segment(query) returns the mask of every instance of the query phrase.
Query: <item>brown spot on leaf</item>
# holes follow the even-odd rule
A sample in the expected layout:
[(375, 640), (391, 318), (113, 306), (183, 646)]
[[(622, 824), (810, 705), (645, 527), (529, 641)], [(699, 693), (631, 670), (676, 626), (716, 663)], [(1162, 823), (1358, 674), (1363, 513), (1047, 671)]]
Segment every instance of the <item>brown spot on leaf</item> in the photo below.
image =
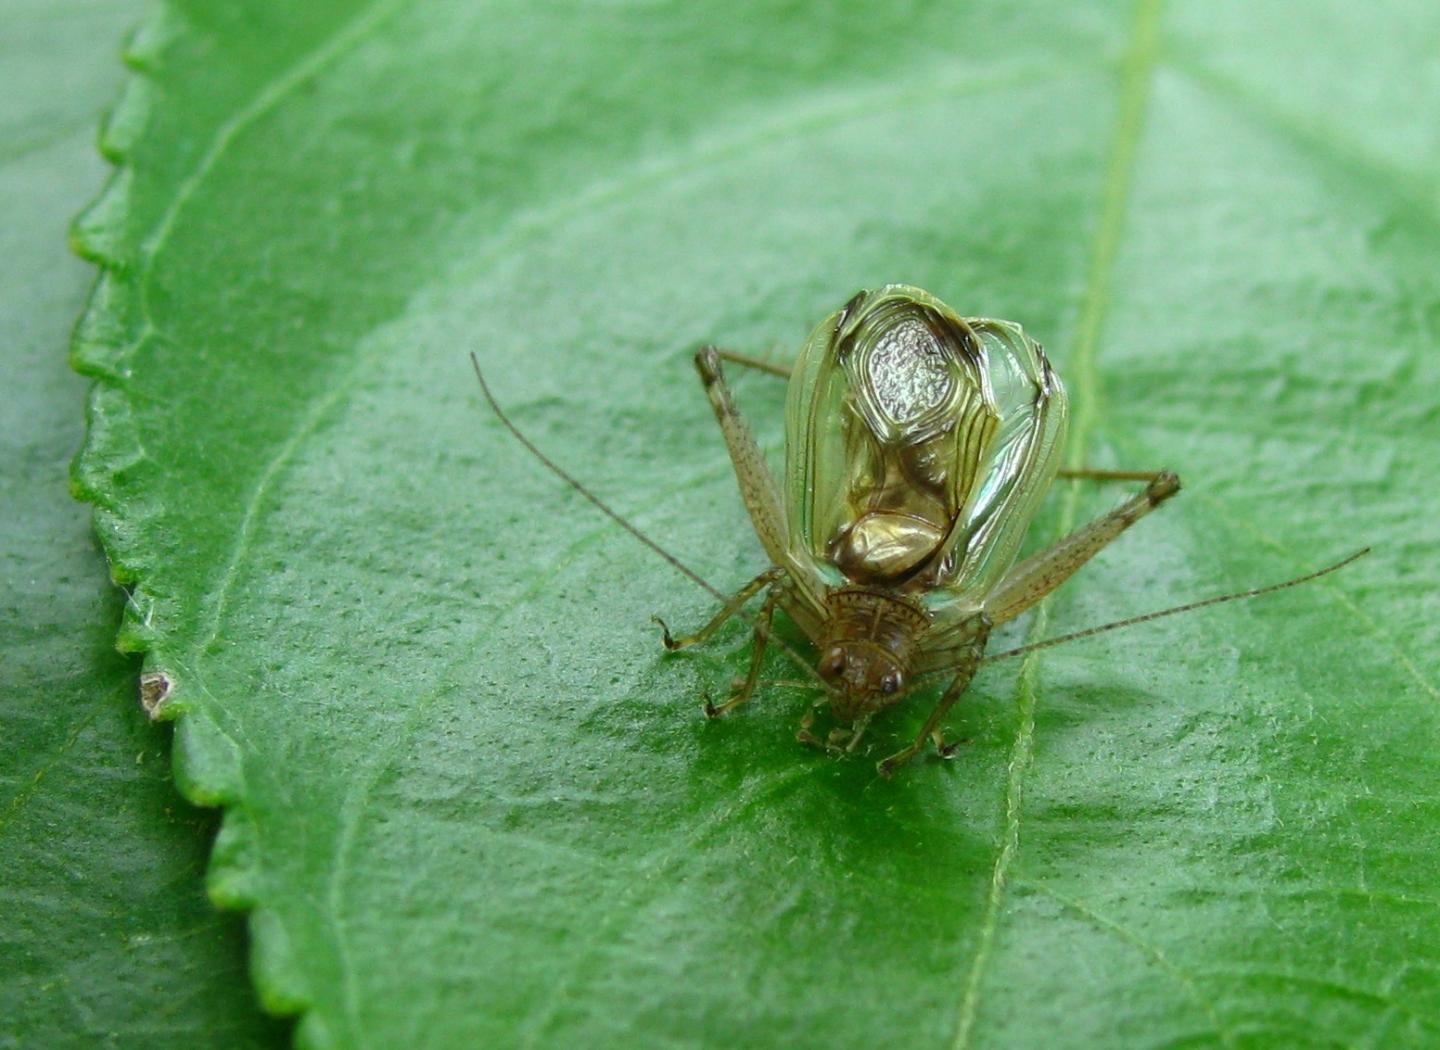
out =
[(173, 690), (173, 679), (163, 671), (148, 671), (141, 674), (139, 684), (139, 697), (142, 708), (150, 719), (156, 719), (161, 716), (163, 709)]

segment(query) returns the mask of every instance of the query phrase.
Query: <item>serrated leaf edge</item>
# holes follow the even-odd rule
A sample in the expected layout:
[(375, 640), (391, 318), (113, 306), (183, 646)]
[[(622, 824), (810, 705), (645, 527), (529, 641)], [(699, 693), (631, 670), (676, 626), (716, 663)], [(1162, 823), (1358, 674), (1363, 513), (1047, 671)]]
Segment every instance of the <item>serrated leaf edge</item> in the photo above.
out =
[(263, 872), (257, 860), (256, 831), (247, 807), (242, 752), (234, 738), (187, 694), (189, 683), (182, 669), (164, 666), (163, 645), (171, 604), (148, 587), (152, 559), (137, 540), (136, 522), (155, 510), (117, 499), (120, 478), (128, 477), (128, 487), (153, 468), (132, 418), (129, 363), (147, 333), (139, 289), (144, 242), (130, 223), (136, 148), (147, 132), (167, 48), (184, 25), (180, 16), (162, 0), (124, 46), (123, 61), (131, 72), (100, 131), (96, 148), (116, 169), (95, 199), (74, 219), (69, 236), (73, 252), (98, 266), (97, 280), (72, 334), (69, 356), (73, 370), (94, 380), (87, 398), (85, 439), (71, 463), (70, 482), (74, 498), (92, 505), (94, 525), (115, 583), (128, 591), (116, 648), (145, 655), (136, 698), (151, 719), (176, 721), (172, 758), (177, 789), (190, 803), (224, 810), (206, 876), (207, 894), (218, 907), (248, 910), (251, 974), (261, 1007), (274, 1016), (298, 1016), (295, 1045), (319, 1050), (336, 1044), (327, 1026), (313, 1010), (314, 1001), (279, 909), (268, 906)]

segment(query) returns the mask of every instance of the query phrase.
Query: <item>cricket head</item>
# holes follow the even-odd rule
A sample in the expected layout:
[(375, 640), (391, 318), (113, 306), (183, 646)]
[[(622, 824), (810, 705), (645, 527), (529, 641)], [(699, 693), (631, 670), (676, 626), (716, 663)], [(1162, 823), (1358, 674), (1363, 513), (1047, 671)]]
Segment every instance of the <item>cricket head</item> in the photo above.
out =
[(898, 655), (868, 641), (853, 640), (848, 642), (836, 642), (823, 649), (817, 667), (818, 674), (834, 689), (830, 702), (831, 709), (838, 720), (852, 722), (873, 714), (899, 700), (907, 683), (907, 670)]
[(929, 619), (919, 607), (903, 595), (864, 587), (846, 587), (831, 592), (826, 599), (826, 631), (820, 642), (817, 672), (831, 688), (830, 708), (838, 720), (855, 722), (899, 701), (906, 689), (914, 658), (919, 650), (919, 639), (929, 627)]

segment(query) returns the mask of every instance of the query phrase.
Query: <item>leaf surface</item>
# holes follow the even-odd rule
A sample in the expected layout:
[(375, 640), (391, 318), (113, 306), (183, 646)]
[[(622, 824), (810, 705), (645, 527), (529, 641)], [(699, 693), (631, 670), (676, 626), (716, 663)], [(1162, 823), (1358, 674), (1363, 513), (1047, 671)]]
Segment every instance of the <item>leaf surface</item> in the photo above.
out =
[[(210, 878), (212, 896), (253, 910), (258, 988), (272, 1009), (301, 1012), (305, 1046), (1389, 1045), (1437, 1038), (1435, 568), (1440, 526), (1428, 473), (1436, 437), (1437, 241), (1437, 18), (1432, 4), (1260, 4), (850, 5), (620, 3), (228, 5), (172, 2), (141, 39), (146, 68), (111, 127), (123, 168), (77, 234), (105, 270), (75, 353), (96, 384), (89, 442), (75, 469), (118, 573), (136, 584), (124, 641), (169, 683), (181, 781), (192, 799), (227, 806)], [(1105, 637), (986, 670), (952, 723), (972, 743), (954, 763), (921, 762), (886, 784), (867, 760), (835, 762), (793, 742), (805, 697), (779, 686), (737, 718), (706, 725), (696, 708), (746, 665), (743, 624), (703, 651), (663, 658), (648, 617), (702, 623), (711, 602), (536, 465), (481, 408), (465, 355), (477, 350), (501, 398), (535, 440), (640, 527), (724, 589), (764, 568), (687, 355), (702, 340), (782, 356), (858, 286), (915, 282), (969, 314), (1015, 318), (1047, 344), (1076, 404), (1070, 461), (1179, 470), (1187, 493), (1106, 553), (1013, 635), (1016, 642), (1287, 576), (1373, 543), (1369, 561), (1299, 592)], [(1113, 505), (1115, 493), (1069, 485), (1036, 522), (1037, 542)], [(742, 406), (772, 451), (781, 432), (779, 383), (736, 376)], [(880, 728), (876, 749), (894, 747), (924, 716), (917, 705)]]
[(0, 697), (0, 1047), (267, 1047), (288, 1043), (286, 1026), (261, 1015), (247, 977), (243, 919), (217, 913), (203, 894), (203, 871), (216, 820), (184, 803), (171, 784), (166, 730), (149, 723), (134, 700), (139, 661), (113, 651), (123, 597), (110, 585), (83, 507), (66, 492), (66, 465), (82, 438), (83, 383), (65, 367), (65, 341), (94, 273), (66, 249), (66, 224), (103, 181), (106, 166), (94, 152), (95, 124), (122, 77), (116, 63), (122, 35), (141, 14), (137, 3), (44, 0), (7, 6), (0, 61), (0, 197), (8, 205), (0, 233), (0, 385), (6, 400), (0, 416), (0, 650), (5, 654)]

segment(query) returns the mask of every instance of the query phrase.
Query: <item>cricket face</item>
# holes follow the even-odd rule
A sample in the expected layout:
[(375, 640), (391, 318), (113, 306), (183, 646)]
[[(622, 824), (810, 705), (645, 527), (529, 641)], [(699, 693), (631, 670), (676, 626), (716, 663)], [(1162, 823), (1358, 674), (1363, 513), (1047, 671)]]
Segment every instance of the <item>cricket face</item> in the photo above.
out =
[(830, 706), (837, 720), (853, 722), (869, 716), (899, 700), (906, 684), (906, 670), (893, 654), (872, 643), (854, 642), (833, 644), (823, 652), (817, 667), (818, 672), (836, 691), (830, 701)]

